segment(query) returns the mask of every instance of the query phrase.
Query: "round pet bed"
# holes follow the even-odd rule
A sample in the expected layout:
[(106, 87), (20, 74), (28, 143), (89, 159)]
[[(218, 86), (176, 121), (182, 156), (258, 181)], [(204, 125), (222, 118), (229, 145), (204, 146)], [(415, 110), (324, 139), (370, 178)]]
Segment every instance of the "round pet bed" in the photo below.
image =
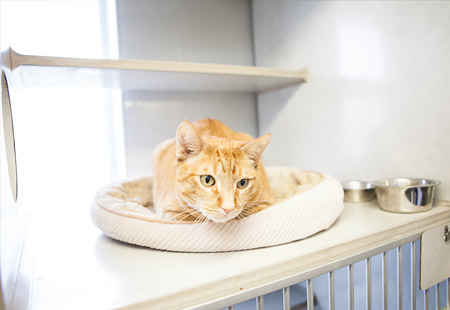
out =
[(340, 182), (331, 176), (315, 172), (305, 172), (294, 168), (278, 167), (267, 167), (266, 171), (277, 202), (270, 207), (248, 217), (223, 223), (208, 222), (199, 224), (162, 219), (153, 212), (152, 199), (152, 176), (145, 176), (112, 184), (98, 191), (91, 209), (91, 216), (97, 227), (110, 237), (125, 242), (156, 249), (185, 252), (217, 252), (241, 250), (277, 245), (305, 238), (331, 226), (343, 210), (343, 192)]

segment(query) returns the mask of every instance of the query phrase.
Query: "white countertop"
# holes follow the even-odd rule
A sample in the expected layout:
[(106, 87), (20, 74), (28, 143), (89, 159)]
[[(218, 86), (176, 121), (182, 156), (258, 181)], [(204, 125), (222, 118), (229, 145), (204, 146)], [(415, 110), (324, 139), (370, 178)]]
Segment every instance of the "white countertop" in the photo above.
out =
[(395, 214), (382, 211), (374, 203), (364, 204), (346, 204), (344, 212), (335, 224), (328, 230), (301, 241), (268, 248), (226, 253), (176, 253), (149, 249), (118, 242), (103, 235), (91, 222), (87, 205), (73, 209), (72, 215), (61, 207), (60, 214), (53, 212), (51, 217), (43, 213), (32, 218), (32, 224), (25, 252), (34, 253), (34, 268), (28, 268), (32, 282), (31, 309), (72, 309), (88, 308), (99, 309), (143, 305), (153, 309), (191, 306), (195, 302), (201, 303), (210, 299), (219, 299), (227, 295), (249, 292), (263, 283), (279, 280), (311, 267), (308, 258), (315, 257), (314, 262), (320, 262), (325, 253), (330, 261), (336, 259), (361, 242), (367, 246), (369, 237), (373, 246), (381, 239), (397, 238), (415, 233), (423, 226), (432, 225), (442, 219), (450, 219), (450, 204), (434, 207), (431, 211), (415, 214)]

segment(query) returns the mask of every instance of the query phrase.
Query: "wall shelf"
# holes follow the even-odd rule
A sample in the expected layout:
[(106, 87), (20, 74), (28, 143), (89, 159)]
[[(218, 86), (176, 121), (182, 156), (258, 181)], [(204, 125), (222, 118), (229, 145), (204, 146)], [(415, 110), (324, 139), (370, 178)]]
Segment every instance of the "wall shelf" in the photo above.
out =
[(299, 84), (308, 81), (308, 70), (292, 71), (261, 67), (179, 62), (169, 62), (142, 60), (116, 60), (71, 58), (27, 55), (19, 54), (10, 48), (2, 53), (2, 61), (13, 73), (14, 82), (23, 87), (88, 87), (119, 88), (125, 90), (176, 91), (252, 92), (259, 93), (275, 90)]

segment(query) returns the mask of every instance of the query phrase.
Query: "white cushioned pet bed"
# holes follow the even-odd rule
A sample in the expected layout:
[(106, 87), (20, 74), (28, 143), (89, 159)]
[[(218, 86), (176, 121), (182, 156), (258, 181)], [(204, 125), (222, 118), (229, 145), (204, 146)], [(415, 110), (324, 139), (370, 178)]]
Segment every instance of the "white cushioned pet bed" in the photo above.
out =
[(242, 219), (221, 223), (208, 222), (199, 224), (162, 219), (153, 212), (152, 199), (152, 176), (145, 176), (112, 184), (98, 191), (91, 209), (91, 216), (97, 227), (110, 237), (124, 242), (156, 249), (185, 252), (217, 252), (241, 250), (277, 245), (302, 239), (330, 227), (336, 220), (343, 209), (343, 192), (340, 182), (331, 176), (315, 172), (305, 172), (294, 168), (280, 167), (267, 167), (266, 171), (277, 202), (268, 208)]

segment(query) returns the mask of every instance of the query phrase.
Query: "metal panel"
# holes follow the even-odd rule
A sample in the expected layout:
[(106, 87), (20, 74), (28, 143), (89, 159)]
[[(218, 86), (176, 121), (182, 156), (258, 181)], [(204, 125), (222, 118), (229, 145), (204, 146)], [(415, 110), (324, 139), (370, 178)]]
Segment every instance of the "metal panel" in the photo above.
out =
[(444, 240), (445, 227), (450, 227), (450, 222), (447, 223), (426, 231), (422, 234), (421, 241), (421, 253), (420, 276), (420, 288), (423, 290), (428, 288), (450, 277), (450, 239)]

